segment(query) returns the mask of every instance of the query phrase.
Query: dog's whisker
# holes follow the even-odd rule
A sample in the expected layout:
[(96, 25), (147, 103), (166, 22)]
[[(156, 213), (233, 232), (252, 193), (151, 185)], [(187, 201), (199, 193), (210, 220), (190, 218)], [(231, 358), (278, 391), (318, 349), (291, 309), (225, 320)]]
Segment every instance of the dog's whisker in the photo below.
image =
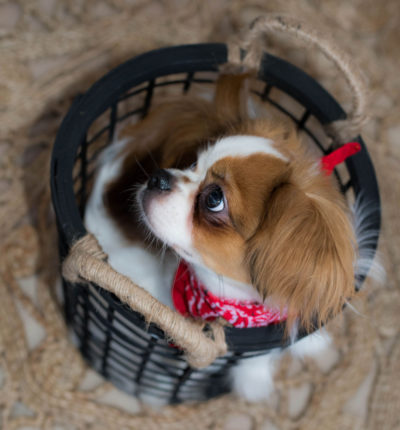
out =
[(225, 297), (225, 289), (224, 280), (222, 275), (217, 275), (218, 281), (218, 286), (219, 296), (221, 297)]
[(156, 168), (156, 169), (160, 169), (160, 167), (152, 154), (150, 150), (146, 147), (145, 149), (153, 163)]
[(150, 178), (150, 176), (139, 161), (136, 156), (134, 156), (136, 163), (138, 166), (148, 179)]
[(164, 263), (165, 258), (168, 247), (166, 247), (168, 246), (164, 243), (163, 242), (160, 250), (160, 257), (159, 257), (162, 263)]

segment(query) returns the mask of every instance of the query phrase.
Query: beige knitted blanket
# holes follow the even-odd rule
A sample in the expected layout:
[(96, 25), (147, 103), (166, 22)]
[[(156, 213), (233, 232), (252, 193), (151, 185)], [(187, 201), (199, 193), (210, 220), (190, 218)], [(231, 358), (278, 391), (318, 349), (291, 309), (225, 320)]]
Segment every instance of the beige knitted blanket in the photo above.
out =
[[(400, 428), (400, 334), (399, 325), (400, 303), (400, 225), (398, 213), (400, 181), (400, 47), (400, 11), (398, 0), (379, 2), (368, 0), (327, 0), (323, 2), (300, 0), (218, 0), (12, 0), (0, 0), (0, 360), (0, 421), (5, 429), (218, 429), (372, 429), (387, 430)], [(366, 285), (364, 299), (355, 303), (360, 315), (348, 311), (329, 327), (335, 338), (335, 348), (327, 359), (302, 363), (284, 358), (277, 378), (277, 392), (267, 404), (248, 404), (229, 395), (200, 405), (183, 405), (155, 411), (118, 392), (90, 371), (70, 342), (56, 298), (58, 267), (55, 225), (49, 201), (48, 172), (51, 149), (57, 128), (76, 94), (113, 67), (132, 56), (155, 47), (192, 42), (225, 41), (235, 32), (266, 11), (288, 12), (333, 33), (338, 43), (353, 55), (368, 76), (371, 92), (371, 119), (362, 131), (377, 171), (382, 196), (383, 226), (380, 250), (388, 274), (384, 286)], [(322, 57), (281, 42), (278, 53), (312, 74), (346, 105), (346, 90), (335, 69)]]

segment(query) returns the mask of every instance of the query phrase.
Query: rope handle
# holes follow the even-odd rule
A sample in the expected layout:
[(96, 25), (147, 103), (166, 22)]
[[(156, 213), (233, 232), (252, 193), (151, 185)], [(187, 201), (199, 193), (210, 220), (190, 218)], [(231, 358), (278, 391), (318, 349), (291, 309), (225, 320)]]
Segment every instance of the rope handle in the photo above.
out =
[[(114, 294), (131, 308), (144, 316), (147, 323), (153, 322), (160, 327), (171, 341), (185, 351), (187, 360), (190, 366), (197, 368), (205, 367), (212, 363), (216, 358), (226, 354), (227, 348), (223, 326), (218, 323), (207, 323), (203, 321), (198, 322), (184, 317), (160, 302), (145, 290), (132, 282), (129, 278), (115, 271), (107, 262), (107, 256), (102, 250), (96, 238), (91, 234), (87, 234), (72, 246), (69, 253), (62, 266), (62, 273), (64, 278), (73, 283), (82, 283), (82, 281), (92, 283)], [(210, 329), (205, 331), (205, 327)]]
[[(323, 35), (310, 25), (290, 16), (279, 14), (268, 14), (256, 18), (249, 30), (240, 41), (228, 43), (228, 61), (227, 66), (232, 65), (240, 66), (246, 69), (255, 70), (259, 69), (263, 53), (262, 36), (268, 33), (280, 32), (287, 33), (308, 45), (316, 46), (328, 59), (332, 61), (343, 75), (351, 91), (352, 97), (352, 107), (344, 120), (338, 120), (326, 126), (327, 134), (343, 143), (357, 136), (362, 125), (367, 119), (366, 111), (367, 103), (367, 90), (364, 76), (349, 55), (337, 46), (332, 38), (327, 35)], [(245, 52), (242, 59), (242, 48)]]

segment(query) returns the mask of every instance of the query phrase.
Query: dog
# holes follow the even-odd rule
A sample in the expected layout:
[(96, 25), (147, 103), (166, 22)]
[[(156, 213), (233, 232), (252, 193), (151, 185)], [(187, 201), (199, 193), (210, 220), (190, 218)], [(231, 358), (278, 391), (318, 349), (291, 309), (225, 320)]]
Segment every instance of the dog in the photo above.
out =
[[(129, 277), (163, 303), (188, 316), (207, 319), (222, 317), (236, 327), (254, 327), (286, 321), (287, 334), (293, 341), (288, 351), (297, 356), (313, 355), (328, 347), (332, 340), (322, 329), (294, 343), (298, 327), (313, 331), (341, 312), (344, 306), (355, 294), (354, 282), (358, 250), (351, 214), (333, 179), (321, 169), (320, 161), (308, 154), (295, 129), (284, 121), (266, 117), (256, 118), (249, 114), (248, 75), (220, 75), (212, 101), (189, 95), (160, 103), (140, 122), (126, 126), (101, 156), (96, 179), (85, 211), (85, 225), (98, 239), (114, 269)], [(231, 370), (233, 391), (251, 402), (267, 399), (273, 390), (274, 369), (284, 351), (278, 348), (267, 355), (244, 360)]]

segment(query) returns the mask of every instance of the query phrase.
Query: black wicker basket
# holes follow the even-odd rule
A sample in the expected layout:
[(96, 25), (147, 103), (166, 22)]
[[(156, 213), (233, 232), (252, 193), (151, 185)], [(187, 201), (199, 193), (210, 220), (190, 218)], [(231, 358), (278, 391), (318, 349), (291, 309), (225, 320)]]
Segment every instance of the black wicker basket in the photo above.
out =
[[(94, 161), (103, 148), (112, 141), (117, 125), (125, 121), (144, 117), (151, 108), (153, 97), (162, 97), (167, 86), (183, 94), (199, 86), (212, 86), (217, 76), (219, 66), (227, 61), (227, 47), (223, 44), (199, 44), (161, 49), (143, 54), (119, 66), (96, 83), (73, 104), (59, 130), (54, 147), (51, 168), (52, 197), (57, 219), (61, 261), (65, 258), (73, 242), (87, 234), (82, 221), (87, 197), (94, 172)], [(70, 283), (63, 279), (66, 321), (76, 336), (81, 352), (90, 365), (120, 388), (135, 395), (160, 397), (171, 403), (203, 400), (229, 391), (228, 370), (240, 359), (264, 353), (273, 348), (285, 346), (283, 324), (251, 329), (225, 328), (225, 334), (229, 350), (227, 355), (218, 359), (206, 369), (197, 370), (190, 367), (179, 349), (170, 345), (159, 328), (150, 323), (148, 327), (142, 316), (121, 303), (115, 296), (94, 285), (89, 286)], [(318, 83), (296, 67), (272, 55), (264, 54), (259, 72), (257, 85), (253, 92), (264, 102), (291, 118), (314, 145), (321, 155), (329, 153), (331, 149), (321, 126), (346, 117), (342, 108)], [(360, 196), (376, 208), (380, 207), (378, 188), (373, 167), (366, 148), (360, 136), (355, 138), (362, 146), (361, 152), (349, 159), (335, 174), (343, 193), (351, 200)], [(367, 222), (372, 230), (379, 231), (380, 223), (379, 211), (375, 212)], [(369, 246), (375, 252), (378, 237)]]

